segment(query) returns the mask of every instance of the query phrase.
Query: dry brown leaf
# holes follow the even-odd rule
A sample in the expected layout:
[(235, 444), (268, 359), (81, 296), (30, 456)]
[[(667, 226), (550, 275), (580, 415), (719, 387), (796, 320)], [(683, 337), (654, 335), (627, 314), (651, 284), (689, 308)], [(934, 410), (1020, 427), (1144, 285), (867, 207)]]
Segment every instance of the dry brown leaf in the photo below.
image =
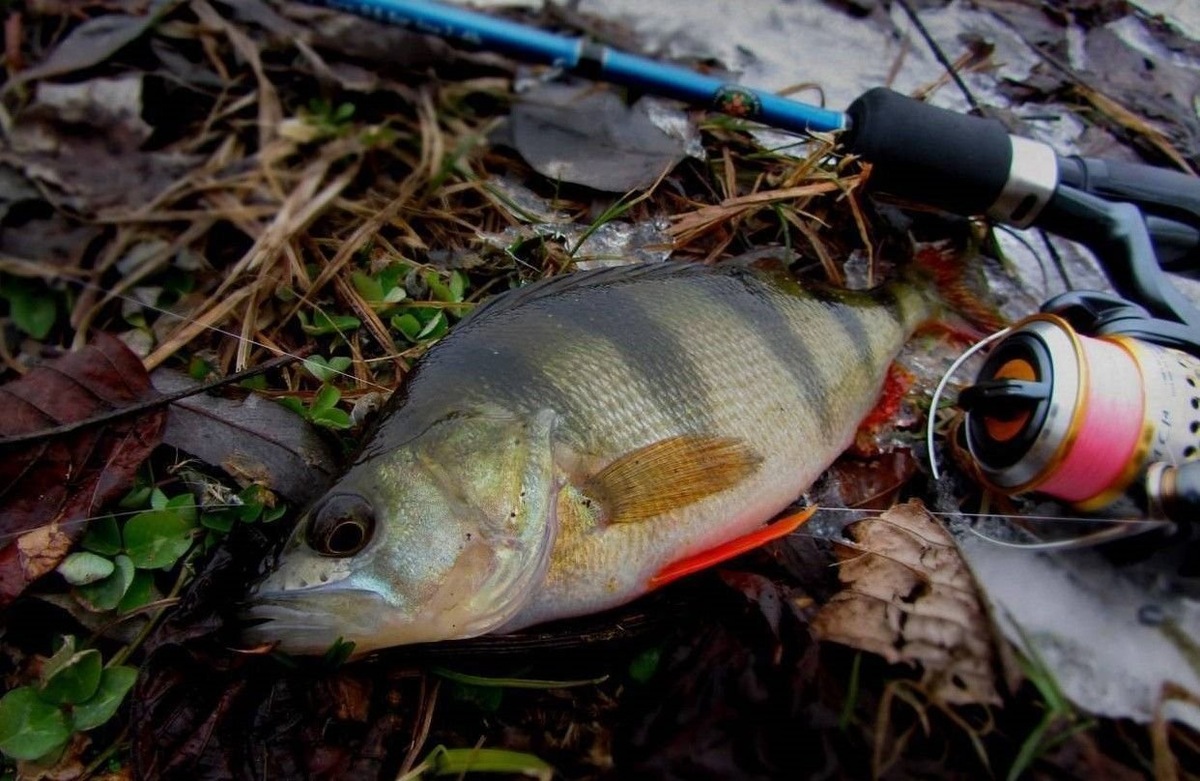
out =
[(21, 568), (27, 582), (31, 582), (52, 570), (65, 558), (73, 543), (73, 538), (61, 530), (56, 522), (48, 526), (37, 528), (17, 538), (16, 547), (20, 558)]
[(85, 529), (87, 520), (100, 506), (124, 493), (144, 459), (158, 444), (167, 413), (162, 408), (69, 431), (56, 429), (157, 397), (138, 358), (117, 338), (101, 333), (85, 348), (40, 365), (22, 377), (0, 387), (0, 469), (0, 606), (6, 605), (22, 593), (27, 585), (56, 567)]
[(948, 532), (933, 518), (918, 500), (892, 507), (881, 516), (856, 522), (847, 528), (854, 541), (838, 545), (839, 578), (845, 588), (820, 609), (812, 624), (818, 637), (880, 655), (889, 662), (916, 664), (924, 670), (923, 683), (934, 698), (949, 704), (1000, 704), (1000, 698), (994, 682), (996, 665), (991, 628), (972, 577)]

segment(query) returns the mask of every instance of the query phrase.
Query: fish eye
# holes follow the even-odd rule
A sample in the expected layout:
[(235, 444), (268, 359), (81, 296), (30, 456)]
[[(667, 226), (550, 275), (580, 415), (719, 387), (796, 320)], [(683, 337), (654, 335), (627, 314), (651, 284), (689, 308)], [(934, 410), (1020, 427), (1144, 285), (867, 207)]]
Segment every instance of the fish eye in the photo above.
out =
[(308, 529), (307, 538), (309, 546), (321, 555), (341, 557), (351, 556), (364, 548), (371, 540), (375, 527), (375, 514), (372, 506), (364, 497), (354, 494), (337, 494), (325, 500), (315, 511)]

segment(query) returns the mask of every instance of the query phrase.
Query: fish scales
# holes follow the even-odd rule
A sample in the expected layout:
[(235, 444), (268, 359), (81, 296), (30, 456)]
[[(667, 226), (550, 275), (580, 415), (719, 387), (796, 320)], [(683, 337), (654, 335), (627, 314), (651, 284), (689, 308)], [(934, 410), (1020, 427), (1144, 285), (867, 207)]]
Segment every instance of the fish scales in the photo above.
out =
[[(872, 297), (786, 292), (751, 271), (684, 264), (655, 264), (639, 274), (620, 274), (618, 268), (551, 279), (564, 289), (556, 296), (552, 288), (524, 304), (496, 312), (485, 309), (457, 326), (453, 335), (428, 354), (382, 415), (386, 423), (375, 436), (375, 445), (364, 452), (364, 460), (396, 447), (445, 411), (448, 390), (456, 395), (452, 403), (493, 402), (528, 411), (543, 404), (560, 412), (564, 431), (580, 444), (621, 448), (629, 441), (605, 442), (615, 432), (653, 436), (667, 432), (697, 431), (729, 405), (714, 400), (711, 392), (741, 384), (757, 395), (795, 389), (809, 405), (821, 404), (854, 373), (843, 357), (855, 356), (857, 364), (889, 362), (913, 324), (896, 318), (900, 307), (886, 295)], [(908, 314), (921, 318), (925, 310), (910, 301)], [(388, 420), (398, 408), (407, 410), (403, 420)], [(829, 420), (837, 410), (822, 410), (821, 420)], [(788, 376), (782, 385), (773, 384), (783, 373)], [(754, 385), (770, 378), (771, 385)]]
[[(568, 275), (504, 294), (462, 322), (424, 357), (387, 407), (366, 448), (333, 492), (387, 493), (391, 482), (410, 480), (411, 462), (395, 460), (449, 416), (485, 408), (526, 421), (552, 415), (553, 534), (538, 584), (489, 631), (513, 629), (617, 605), (646, 590), (649, 579), (668, 564), (751, 531), (792, 502), (851, 441), (858, 424), (873, 405), (888, 366), (915, 326), (930, 315), (926, 298), (913, 288), (899, 284), (868, 295), (822, 289), (804, 290), (782, 278), (742, 268), (668, 263)], [(757, 457), (752, 471), (734, 485), (645, 520), (626, 522), (607, 518), (587, 498), (586, 479), (632, 453), (681, 436), (744, 443)], [(429, 531), (422, 519), (381, 518), (378, 523), (407, 526), (391, 543), (405, 547), (402, 580), (419, 580), (421, 568), (446, 569), (462, 556), (447, 533)], [(417, 459), (423, 469), (435, 468), (442, 483), (452, 481), (453, 464), (433, 467)], [(380, 590), (389, 588), (377, 575), (359, 577)], [(274, 576), (276, 592), (288, 591), (286, 579)], [(495, 572), (502, 567), (493, 561), (479, 565)], [(438, 589), (421, 581), (424, 596)]]

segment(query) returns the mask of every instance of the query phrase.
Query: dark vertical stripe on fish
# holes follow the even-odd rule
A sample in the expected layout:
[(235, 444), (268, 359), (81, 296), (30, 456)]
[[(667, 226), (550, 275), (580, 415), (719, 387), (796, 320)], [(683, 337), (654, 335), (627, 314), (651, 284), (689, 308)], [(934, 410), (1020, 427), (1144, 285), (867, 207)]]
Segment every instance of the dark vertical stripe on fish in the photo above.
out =
[(713, 296), (714, 303), (728, 311), (731, 317), (741, 321), (747, 329), (758, 336), (776, 362), (789, 373), (800, 397), (819, 410), (817, 417), (823, 437), (832, 437), (834, 426), (833, 415), (828, 405), (828, 390), (823, 383), (809, 347), (796, 331), (793, 323), (788, 319), (780, 308), (781, 301), (774, 300), (760, 286), (739, 281), (745, 293), (741, 296)]
[(533, 351), (539, 348), (535, 341), (515, 342), (502, 339), (464, 339), (460, 338), (426, 354), (380, 414), (387, 419), (395, 409), (404, 406), (405, 414), (367, 440), (369, 444), (360, 454), (356, 463), (397, 447), (423, 432), (450, 408), (465, 408), (474, 403), (496, 403), (510, 409), (520, 409), (528, 405), (530, 399), (536, 399), (539, 408), (549, 408), (563, 414), (573, 410), (577, 403), (562, 387), (551, 379)]
[(875, 354), (870, 336), (858, 311), (861, 306), (847, 299), (851, 298), (837, 290), (818, 285), (811, 291), (815, 299), (825, 305), (829, 313), (847, 335), (859, 365), (872, 363), (875, 359)]
[[(655, 319), (647, 308), (653, 305), (653, 292), (657, 285), (646, 284), (635, 291), (634, 285), (614, 285), (607, 290), (602, 309), (592, 304), (598, 299), (584, 299), (573, 302), (569, 317), (562, 318), (567, 329), (576, 329), (589, 336), (602, 338), (619, 353), (625, 365), (637, 379), (640, 392), (645, 393), (655, 408), (663, 413), (682, 432), (707, 431), (713, 426), (711, 411), (706, 405), (682, 405), (672, 390), (678, 388), (707, 388), (704, 375), (674, 332)], [(632, 333), (644, 335), (641, 341), (631, 337)]]

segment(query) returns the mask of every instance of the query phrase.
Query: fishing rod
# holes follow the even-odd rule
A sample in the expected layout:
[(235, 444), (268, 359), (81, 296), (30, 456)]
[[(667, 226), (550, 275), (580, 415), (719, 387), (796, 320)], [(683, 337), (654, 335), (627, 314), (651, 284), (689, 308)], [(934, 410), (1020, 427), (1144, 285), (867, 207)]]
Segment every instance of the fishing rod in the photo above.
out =
[[(838, 133), (841, 148), (872, 163), (871, 186), (883, 192), (964, 215), (982, 215), (1017, 228), (1040, 227), (1098, 250), (1117, 291), (1146, 304), (1153, 313), (1200, 329), (1200, 313), (1156, 275), (1160, 262), (1177, 271), (1200, 270), (1200, 178), (1152, 166), (1059, 155), (1049, 145), (1009, 133), (999, 120), (962, 114), (935, 107), (885, 88), (873, 88), (852, 102), (845, 112), (826, 109), (625, 52), (579, 37), (566, 36), (431, 0), (303, 0), (308, 3), (350, 13), (626, 87), (706, 107), (725, 114), (796, 133)], [(1152, 259), (1143, 258), (1140, 246), (1134, 258), (1121, 258), (1108, 245), (1121, 240), (1130, 222), (1143, 222), (1154, 250)]]
[(964, 216), (981, 215), (1016, 228), (1037, 227), (1090, 248), (1118, 293), (1069, 292), (1046, 302), (1040, 313), (1019, 323), (997, 340), (975, 383), (959, 395), (964, 424), (958, 427), (983, 482), (1005, 493), (1043, 492), (1087, 510), (1102, 507), (1132, 487), (1152, 513), (1185, 520), (1200, 513), (1200, 311), (1167, 279), (1163, 269), (1200, 278), (1200, 178), (1152, 166), (1062, 155), (1046, 144), (1009, 133), (999, 120), (944, 110), (881, 87), (866, 91), (841, 113), (614, 49), (584, 38), (565, 36), (430, 0), (304, 0), (319, 5), (665, 97), (794, 133), (836, 133), (840, 148), (873, 164), (868, 187)]

